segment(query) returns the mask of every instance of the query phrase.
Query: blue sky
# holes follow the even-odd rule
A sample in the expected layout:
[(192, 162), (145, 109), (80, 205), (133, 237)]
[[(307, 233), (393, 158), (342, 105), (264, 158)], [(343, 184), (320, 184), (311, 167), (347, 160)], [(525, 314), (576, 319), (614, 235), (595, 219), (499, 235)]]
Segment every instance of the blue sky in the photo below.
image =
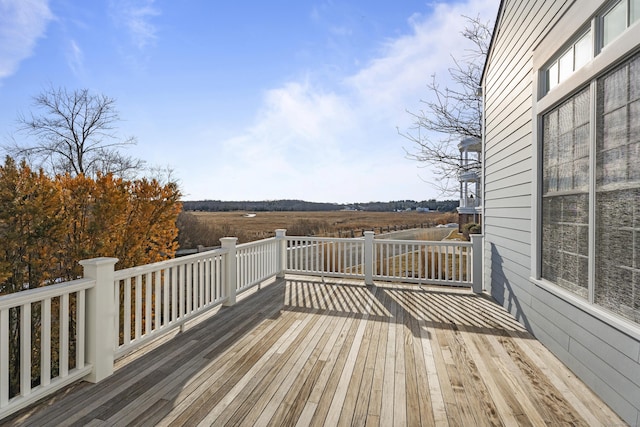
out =
[(499, 0), (460, 0), (441, 2), (411, 0), (291, 1), (216, 2), (205, 0), (0, 0), (0, 145), (13, 138), (23, 141), (26, 136), (15, 133), (18, 112), (30, 112), (33, 97), (48, 87), (83, 88), (115, 98), (121, 118), (119, 135), (137, 137), (138, 145), (126, 151), (156, 166), (172, 168), (186, 199), (246, 200), (295, 199), (344, 203), (355, 202), (440, 198), (437, 190), (426, 182), (432, 179), (428, 171), (406, 157), (404, 149), (414, 149), (410, 142), (398, 135), (397, 129), (406, 130), (412, 123), (407, 110), (417, 112), (428, 95), (426, 85), (433, 73), (445, 79), (452, 55), (459, 57), (466, 45), (460, 35), (466, 15), (494, 21)]

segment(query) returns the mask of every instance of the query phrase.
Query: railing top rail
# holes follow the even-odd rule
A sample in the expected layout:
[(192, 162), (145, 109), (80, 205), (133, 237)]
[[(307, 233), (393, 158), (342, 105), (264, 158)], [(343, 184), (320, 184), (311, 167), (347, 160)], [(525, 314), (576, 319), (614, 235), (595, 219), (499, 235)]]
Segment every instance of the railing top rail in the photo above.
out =
[(181, 257), (135, 267), (131, 267), (126, 269), (118, 270), (114, 272), (114, 279), (119, 280), (130, 277), (164, 268), (168, 268), (189, 262), (201, 259), (205, 259), (211, 256), (219, 255), (228, 253), (230, 250), (223, 248), (219, 248), (209, 251), (203, 252)]
[(262, 245), (268, 243), (272, 242), (276, 240), (275, 237), (270, 237), (272, 238), (268, 238), (250, 242), (239, 244), (235, 247), (238, 249), (249, 248)]
[(325, 237), (307, 236), (285, 236), (287, 241), (306, 240), (310, 240), (322, 242), (349, 242), (353, 241), (364, 242), (364, 237), (344, 238)]
[(447, 240), (439, 241), (417, 240), (405, 240), (383, 239), (375, 239), (373, 244), (402, 244), (430, 246), (444, 246), (467, 247), (472, 247), (472, 242), (462, 241)]
[(30, 302), (34, 302), (56, 297), (62, 295), (75, 292), (93, 287), (96, 283), (94, 279), (84, 278), (75, 280), (23, 291), (13, 293), (0, 296), (0, 310), (16, 307)]

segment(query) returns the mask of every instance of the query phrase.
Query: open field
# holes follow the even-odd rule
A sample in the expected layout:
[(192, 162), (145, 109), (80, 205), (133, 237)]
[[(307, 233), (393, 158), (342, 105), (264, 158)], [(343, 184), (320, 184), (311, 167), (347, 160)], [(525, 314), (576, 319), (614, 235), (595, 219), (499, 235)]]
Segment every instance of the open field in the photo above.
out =
[(273, 233), (275, 229), (282, 228), (292, 230), (306, 222), (323, 227), (325, 231), (331, 233), (339, 231), (368, 230), (398, 226), (432, 226), (458, 220), (455, 214), (432, 212), (374, 212), (352, 211), (300, 212), (250, 212), (192, 212), (200, 220), (209, 224), (216, 225), (226, 224), (232, 228), (241, 229), (248, 233), (255, 234), (262, 232), (267, 233)]
[(274, 236), (276, 229), (285, 228), (288, 235), (308, 235), (338, 237), (349, 237), (361, 235), (363, 230), (372, 230), (379, 234), (389, 231), (411, 228), (428, 228), (451, 222), (457, 222), (457, 215), (453, 213), (426, 212), (375, 212), (353, 211), (285, 212), (250, 212), (234, 211), (232, 212), (186, 212), (197, 219), (198, 227), (197, 233), (191, 233), (188, 244), (180, 245), (184, 248), (200, 245), (207, 246), (217, 245), (219, 237), (230, 236), (238, 237), (240, 243)]

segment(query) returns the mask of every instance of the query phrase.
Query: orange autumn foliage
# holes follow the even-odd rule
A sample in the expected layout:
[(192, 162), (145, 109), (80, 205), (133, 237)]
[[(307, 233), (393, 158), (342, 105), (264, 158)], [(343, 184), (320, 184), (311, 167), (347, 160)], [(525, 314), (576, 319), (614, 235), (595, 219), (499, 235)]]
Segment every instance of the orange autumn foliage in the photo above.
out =
[(0, 259), (0, 294), (43, 286), (57, 281), (74, 279), (82, 275), (78, 260), (104, 256), (119, 258), (117, 269), (154, 262), (173, 257), (177, 248), (177, 232), (176, 219), (181, 210), (180, 191), (175, 183), (161, 184), (155, 179), (139, 179), (130, 181), (110, 175), (99, 175), (95, 178), (65, 175), (50, 178), (42, 172), (34, 172), (24, 163), (17, 165), (11, 158), (7, 158), (4, 165), (0, 165)]

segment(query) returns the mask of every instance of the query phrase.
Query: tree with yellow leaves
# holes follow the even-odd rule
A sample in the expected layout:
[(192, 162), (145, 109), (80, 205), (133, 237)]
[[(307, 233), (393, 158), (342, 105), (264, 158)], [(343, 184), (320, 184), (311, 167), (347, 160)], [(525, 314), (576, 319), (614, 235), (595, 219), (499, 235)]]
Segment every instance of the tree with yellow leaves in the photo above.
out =
[[(120, 258), (116, 268), (124, 268), (159, 261), (173, 257), (177, 248), (177, 216), (181, 210), (180, 191), (175, 183), (161, 184), (156, 180), (142, 179), (130, 181), (108, 174), (97, 174), (95, 178), (67, 174), (50, 178), (41, 171), (35, 173), (24, 161), (19, 165), (8, 156), (0, 167), (0, 295), (43, 286), (80, 277), (82, 273), (78, 260), (106, 256)], [(9, 324), (10, 394), (14, 396), (19, 386), (19, 309), (10, 309)], [(32, 307), (32, 382), (35, 386), (40, 380), (40, 305), (35, 303)], [(58, 372), (59, 301), (52, 300), (51, 338), (52, 376)], [(69, 369), (75, 365), (75, 297), (71, 296), (69, 303), (71, 309), (70, 328)]]

